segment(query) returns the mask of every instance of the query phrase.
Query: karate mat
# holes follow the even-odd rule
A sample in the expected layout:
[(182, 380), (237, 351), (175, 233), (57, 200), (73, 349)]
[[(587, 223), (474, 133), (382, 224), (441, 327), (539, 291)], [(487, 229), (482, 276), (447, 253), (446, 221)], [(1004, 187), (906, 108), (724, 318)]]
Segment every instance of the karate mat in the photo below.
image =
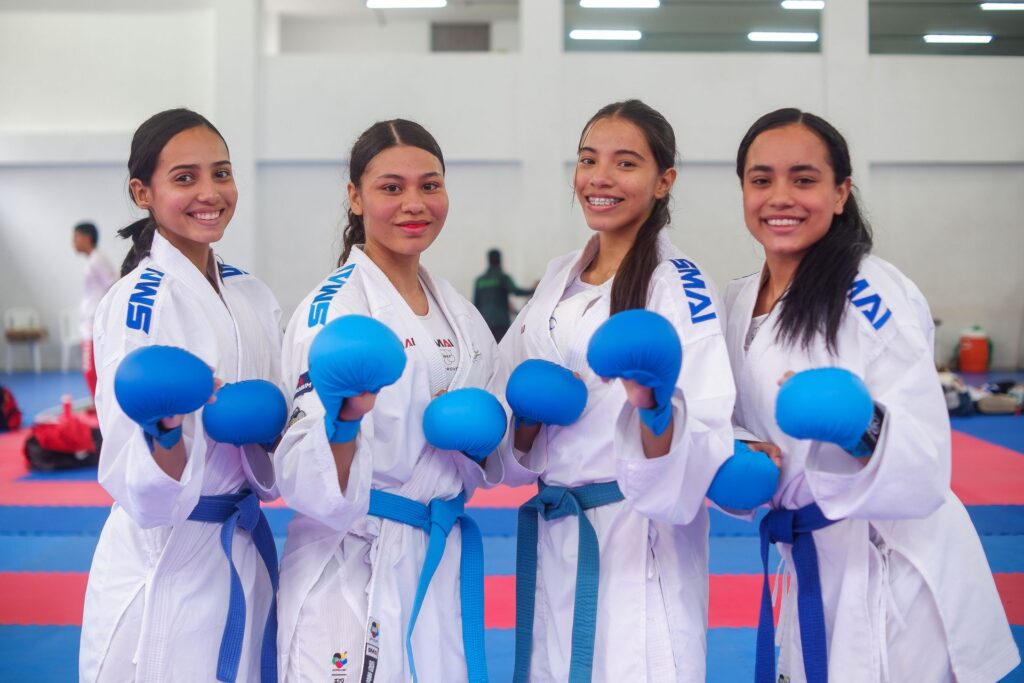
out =
[[(87, 574), (100, 529), (109, 511), (110, 498), (95, 481), (95, 469), (57, 475), (29, 474), (19, 451), (26, 433), (0, 434), (0, 682), (75, 681), (83, 597)], [(1024, 646), (1024, 418), (998, 416), (955, 419), (953, 488), (964, 502), (979, 532), (1019, 646)], [(708, 650), (708, 682), (717, 683), (752, 682), (755, 634), (761, 584), (756, 525), (734, 520), (712, 510), (710, 550), (711, 581)], [(498, 489), (479, 492), (471, 502), (472, 512), (485, 534), (487, 655), (493, 683), (505, 683), (511, 679), (514, 615), (515, 507), (532, 494), (529, 489)], [(77, 376), (44, 373), (40, 378), (29, 376), (17, 392), (18, 401), (43, 409), (56, 401), (55, 393), (74, 389)], [(277, 503), (266, 511), (280, 550), (291, 511)], [(1024, 672), (1019, 668), (1003, 680), (1024, 683)], [(43, 399), (24, 396), (35, 391), (48, 393), (48, 404)], [(10, 386), (9, 378), (23, 376), (0, 375), (0, 382)]]

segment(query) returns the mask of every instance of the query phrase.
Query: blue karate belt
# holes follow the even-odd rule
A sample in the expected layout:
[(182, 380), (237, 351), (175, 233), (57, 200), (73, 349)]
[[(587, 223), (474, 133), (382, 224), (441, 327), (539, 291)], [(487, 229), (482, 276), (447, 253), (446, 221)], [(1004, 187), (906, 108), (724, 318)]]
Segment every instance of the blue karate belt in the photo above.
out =
[(779, 509), (771, 510), (760, 523), (761, 554), (764, 576), (757, 640), (755, 671), (755, 683), (775, 683), (775, 633), (772, 604), (769, 586), (768, 563), (769, 543), (786, 543), (792, 545), (792, 555), (797, 577), (798, 614), (805, 674), (808, 683), (828, 683), (828, 673), (826, 631), (816, 547), (811, 532), (828, 527), (836, 521), (827, 518), (815, 503), (795, 510)]
[(369, 514), (421, 529), (430, 536), (406, 635), (406, 650), (414, 682), (417, 678), (411, 640), (414, 628), (424, 599), (433, 576), (443, 556), (449, 532), (457, 521), (461, 526), (460, 582), (463, 641), (469, 683), (487, 683), (488, 679), (484, 644), (483, 557), (483, 544), (478, 526), (465, 511), (465, 491), (450, 500), (434, 499), (427, 504), (373, 488), (370, 493)]
[(202, 496), (188, 518), (192, 521), (221, 524), (221, 544), (230, 566), (230, 584), (229, 607), (220, 647), (217, 669), (217, 680), (227, 683), (234, 683), (238, 673), (246, 621), (246, 607), (244, 591), (232, 557), (232, 544), (236, 528), (240, 527), (250, 532), (255, 545), (267, 569), (272, 586), (273, 594), (263, 634), (260, 664), (261, 668), (261, 683), (275, 683), (277, 679), (277, 623), (276, 600), (279, 573), (276, 547), (270, 527), (261, 509), (257, 495), (249, 490), (233, 494)]
[(546, 485), (542, 480), (538, 485), (539, 493), (519, 508), (516, 569), (516, 621), (514, 683), (528, 683), (531, 659), (537, 568), (538, 514), (548, 521), (570, 516), (579, 517), (578, 553), (569, 678), (569, 683), (587, 683), (592, 676), (599, 580), (599, 545), (595, 529), (582, 511), (625, 500), (615, 481), (591, 484), (573, 488)]

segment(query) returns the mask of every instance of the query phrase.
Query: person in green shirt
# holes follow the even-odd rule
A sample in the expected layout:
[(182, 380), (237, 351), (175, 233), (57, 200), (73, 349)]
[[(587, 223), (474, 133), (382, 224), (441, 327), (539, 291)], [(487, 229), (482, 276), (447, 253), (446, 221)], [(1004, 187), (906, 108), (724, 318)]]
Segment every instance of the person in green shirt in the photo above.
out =
[(511, 311), (509, 301), (509, 295), (528, 296), (534, 294), (534, 289), (522, 289), (517, 286), (509, 275), (502, 270), (500, 249), (491, 249), (488, 253), (488, 270), (475, 280), (473, 302), (490, 328), (496, 340), (500, 341), (511, 324)]

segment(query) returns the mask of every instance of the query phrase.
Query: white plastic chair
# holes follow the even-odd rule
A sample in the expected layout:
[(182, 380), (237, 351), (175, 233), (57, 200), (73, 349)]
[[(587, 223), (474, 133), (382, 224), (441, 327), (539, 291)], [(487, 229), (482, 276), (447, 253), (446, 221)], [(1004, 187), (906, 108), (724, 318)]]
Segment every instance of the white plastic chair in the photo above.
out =
[(74, 351), (80, 351), (82, 341), (79, 326), (79, 310), (75, 308), (64, 308), (59, 315), (59, 329), (61, 353), (61, 372), (68, 372), (70, 354)]
[(15, 344), (28, 344), (33, 355), (34, 369), (38, 375), (41, 371), (41, 363), (40, 342), (46, 337), (46, 331), (41, 325), (39, 314), (33, 307), (7, 309), (4, 314), (4, 331), (7, 343), (6, 354), (6, 369), (8, 373), (12, 373), (12, 349)]

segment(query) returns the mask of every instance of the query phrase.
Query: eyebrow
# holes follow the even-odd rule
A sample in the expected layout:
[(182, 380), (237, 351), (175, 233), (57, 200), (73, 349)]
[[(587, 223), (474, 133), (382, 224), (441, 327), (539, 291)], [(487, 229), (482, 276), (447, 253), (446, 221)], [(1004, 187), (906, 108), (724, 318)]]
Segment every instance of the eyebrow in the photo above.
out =
[[(390, 179), (399, 180), (406, 180), (404, 175), (390, 173), (392, 174), (383, 174), (378, 176), (376, 180)], [(424, 173), (419, 177), (422, 179), (437, 177), (443, 177), (440, 172), (433, 171), (433, 172)]]
[[(812, 164), (800, 164), (792, 166), (788, 170), (789, 173), (798, 173), (811, 171), (821, 173), (820, 169)], [(751, 166), (747, 171), (747, 174), (755, 172), (773, 172), (774, 170), (772, 166), (761, 164)]]
[[(199, 168), (199, 164), (182, 164), (172, 167), (167, 173), (173, 173), (182, 170), (194, 170)], [(229, 160), (222, 160), (212, 164), (212, 166), (229, 166), (231, 165)]]
[[(627, 149), (614, 150), (614, 155), (621, 155), (623, 154), (632, 156), (640, 159), (644, 159), (643, 155), (633, 150)], [(597, 149), (585, 146), (578, 149), (578, 154), (585, 152), (597, 154)]]

